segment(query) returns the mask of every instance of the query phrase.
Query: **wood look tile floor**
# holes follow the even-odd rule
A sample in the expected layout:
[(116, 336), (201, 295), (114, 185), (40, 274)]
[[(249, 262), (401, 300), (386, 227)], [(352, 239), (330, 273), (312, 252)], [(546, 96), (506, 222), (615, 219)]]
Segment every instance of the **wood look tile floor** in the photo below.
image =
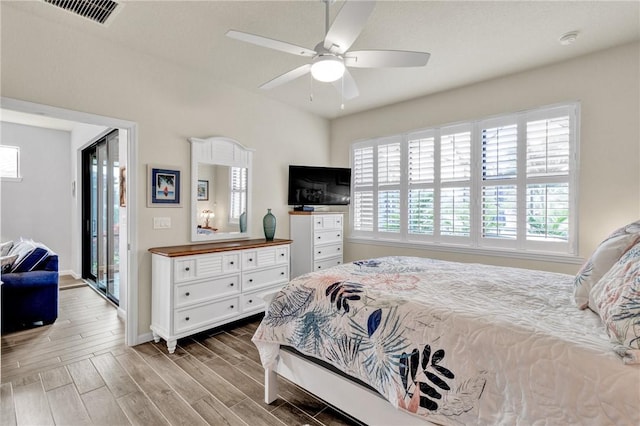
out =
[(118, 318), (114, 307), (87, 286), (60, 290), (59, 316), (55, 324), (3, 335), (1, 348), (0, 425), (203, 425), (256, 426), (309, 425), (357, 425), (359, 424), (281, 377), (279, 398), (269, 406), (263, 402), (263, 372), (256, 349), (250, 340), (259, 322), (256, 317), (180, 340), (174, 354), (168, 354), (164, 341), (128, 347), (124, 344), (124, 324)]

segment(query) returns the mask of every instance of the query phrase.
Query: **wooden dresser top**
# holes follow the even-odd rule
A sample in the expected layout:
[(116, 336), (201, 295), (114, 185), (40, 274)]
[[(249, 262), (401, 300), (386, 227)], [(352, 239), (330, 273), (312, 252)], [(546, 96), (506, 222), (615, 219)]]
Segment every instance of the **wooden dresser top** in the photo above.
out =
[(147, 250), (152, 253), (168, 257), (177, 257), (220, 252), (245, 249), (265, 247), (276, 245), (290, 244), (293, 240), (281, 239), (275, 239), (272, 241), (267, 241), (264, 239), (250, 239), (246, 240), (241, 240), (220, 242), (191, 244), (175, 246), (159, 247), (151, 248)]

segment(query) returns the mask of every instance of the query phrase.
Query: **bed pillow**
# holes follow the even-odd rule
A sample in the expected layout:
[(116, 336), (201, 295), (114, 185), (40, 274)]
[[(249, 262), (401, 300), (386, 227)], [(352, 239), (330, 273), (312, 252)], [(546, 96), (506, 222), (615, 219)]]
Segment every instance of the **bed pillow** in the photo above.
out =
[(591, 290), (589, 306), (598, 312), (604, 324), (611, 341), (616, 345), (615, 350), (622, 356), (625, 363), (630, 364), (640, 363), (640, 242), (624, 254), (621, 258), (598, 282)]
[(577, 306), (581, 309), (589, 308), (589, 295), (592, 288), (609, 270), (620, 258), (624, 253), (640, 241), (640, 221), (636, 221), (616, 230), (605, 239), (599, 245), (577, 274), (574, 280), (574, 299)]

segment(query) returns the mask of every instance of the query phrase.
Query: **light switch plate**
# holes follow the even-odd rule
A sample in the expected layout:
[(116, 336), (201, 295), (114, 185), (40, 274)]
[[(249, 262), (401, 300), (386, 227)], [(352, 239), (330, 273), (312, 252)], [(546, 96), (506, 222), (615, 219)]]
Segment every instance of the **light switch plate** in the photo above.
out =
[(156, 229), (167, 229), (171, 228), (171, 218), (169, 217), (154, 217), (153, 220), (153, 228)]

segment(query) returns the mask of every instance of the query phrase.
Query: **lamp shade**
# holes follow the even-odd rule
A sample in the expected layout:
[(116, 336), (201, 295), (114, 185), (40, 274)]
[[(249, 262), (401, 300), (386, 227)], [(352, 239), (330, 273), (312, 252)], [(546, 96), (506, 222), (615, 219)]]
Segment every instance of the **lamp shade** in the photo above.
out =
[(345, 70), (345, 66), (342, 58), (334, 55), (321, 55), (316, 57), (311, 67), (311, 73), (314, 79), (323, 82), (332, 82), (341, 78)]

